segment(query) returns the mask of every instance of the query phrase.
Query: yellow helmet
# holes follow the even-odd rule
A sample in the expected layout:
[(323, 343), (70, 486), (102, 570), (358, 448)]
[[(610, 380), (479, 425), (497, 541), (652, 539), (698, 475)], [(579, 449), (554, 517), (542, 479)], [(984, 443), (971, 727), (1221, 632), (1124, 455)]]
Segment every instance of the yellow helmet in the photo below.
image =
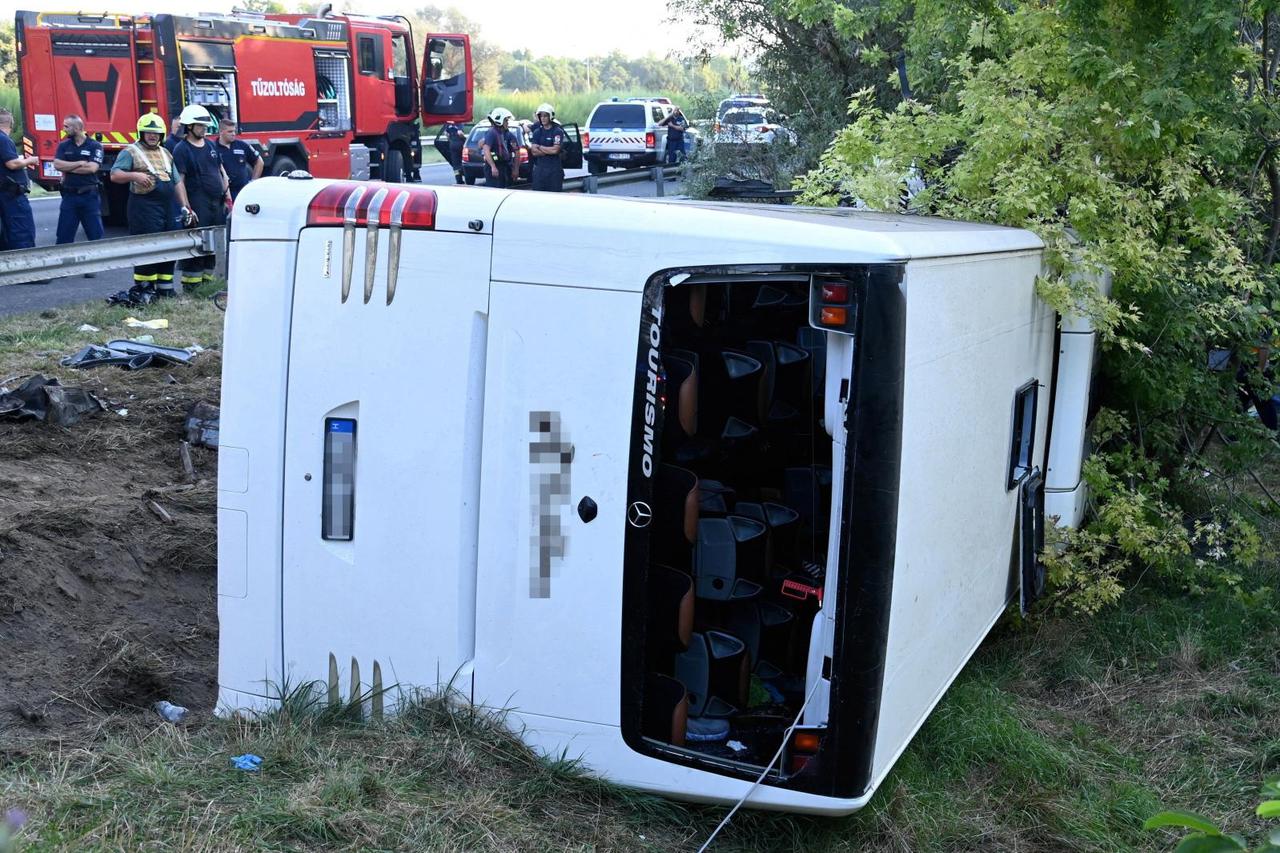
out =
[(137, 131), (140, 135), (147, 132), (159, 133), (163, 136), (166, 132), (166, 128), (163, 119), (157, 114), (153, 112), (142, 115), (138, 120), (137, 125)]

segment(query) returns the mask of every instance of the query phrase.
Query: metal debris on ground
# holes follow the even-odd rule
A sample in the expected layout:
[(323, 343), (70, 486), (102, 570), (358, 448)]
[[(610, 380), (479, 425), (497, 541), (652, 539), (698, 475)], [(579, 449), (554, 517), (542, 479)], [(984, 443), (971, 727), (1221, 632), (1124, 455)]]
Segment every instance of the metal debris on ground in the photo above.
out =
[(205, 400), (199, 400), (194, 403), (188, 411), (184, 426), (185, 438), (190, 445), (203, 446), (216, 449), (218, 445), (220, 416), (220, 407)]
[(189, 364), (196, 354), (190, 349), (167, 347), (135, 339), (130, 340), (116, 339), (107, 342), (103, 345), (87, 345), (73, 355), (61, 359), (60, 364), (65, 367), (88, 368), (109, 365), (118, 365), (130, 371), (153, 366), (168, 366)]
[(32, 376), (15, 389), (0, 387), (0, 418), (12, 420), (41, 420), (48, 424), (65, 427), (73, 425), (86, 416), (105, 411), (107, 407), (100, 399), (81, 388), (62, 386), (56, 378), (47, 379), (39, 373)]

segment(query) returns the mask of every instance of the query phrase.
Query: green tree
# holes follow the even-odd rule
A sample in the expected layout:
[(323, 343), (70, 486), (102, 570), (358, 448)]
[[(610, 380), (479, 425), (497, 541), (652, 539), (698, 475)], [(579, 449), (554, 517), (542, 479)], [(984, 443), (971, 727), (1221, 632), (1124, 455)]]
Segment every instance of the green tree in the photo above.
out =
[[(937, 61), (938, 75), (889, 110), (870, 88), (852, 99), (853, 122), (839, 131), (819, 167), (801, 180), (805, 201), (821, 204), (858, 203), (880, 209), (901, 209), (909, 179), (923, 178), (925, 188), (906, 203), (914, 211), (1029, 228), (1046, 239), (1050, 269), (1040, 284), (1040, 294), (1064, 313), (1088, 313), (1106, 333), (1102, 394), (1109, 409), (1098, 426), (1099, 451), (1085, 472), (1100, 502), (1093, 527), (1071, 537), (1073, 552), (1049, 555), (1061, 597), (1075, 606), (1093, 610), (1118, 596), (1126, 565), (1150, 566), (1194, 587), (1224, 570), (1213, 563), (1249, 557), (1257, 542), (1229, 509), (1197, 517), (1199, 454), (1214, 429), (1230, 424), (1237, 463), (1264, 451), (1263, 436), (1240, 412), (1236, 370), (1207, 370), (1206, 355), (1213, 347), (1235, 352), (1246, 372), (1257, 365), (1252, 348), (1275, 333), (1272, 312), (1280, 307), (1275, 269), (1280, 181), (1272, 179), (1280, 129), (1273, 99), (1280, 28), (1268, 6), (1248, 6), (1243, 28), (1238, 4), (1223, 1), (1150, 3), (1145, 0), (1024, 1), (996, 9), (969, 9), (964, 45)], [(1106, 268), (1114, 273), (1112, 299), (1097, 299), (1074, 274)], [(792, 13), (802, 16), (831, 6), (826, 0), (797, 0)], [(1197, 555), (1210, 538), (1218, 543), (1213, 561)]]
[(15, 41), (15, 30), (13, 21), (0, 21), (0, 86), (11, 87), (16, 87), (18, 83)]

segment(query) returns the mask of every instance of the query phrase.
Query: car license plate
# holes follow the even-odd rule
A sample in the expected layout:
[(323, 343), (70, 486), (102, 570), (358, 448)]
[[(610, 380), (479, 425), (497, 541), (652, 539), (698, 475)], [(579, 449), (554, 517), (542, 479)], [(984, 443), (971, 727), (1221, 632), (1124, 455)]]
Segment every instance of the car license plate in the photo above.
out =
[(608, 159), (615, 160), (624, 160), (628, 159), (630, 155), (623, 153), (612, 153), (608, 155)]

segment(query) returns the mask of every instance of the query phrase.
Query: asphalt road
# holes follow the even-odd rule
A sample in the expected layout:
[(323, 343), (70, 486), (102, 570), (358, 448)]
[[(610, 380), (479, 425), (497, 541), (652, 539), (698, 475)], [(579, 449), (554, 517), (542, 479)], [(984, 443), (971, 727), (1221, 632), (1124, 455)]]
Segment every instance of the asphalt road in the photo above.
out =
[[(43, 285), (31, 284), (0, 287), (0, 316), (31, 312), (97, 299), (103, 299), (120, 290), (127, 290), (132, 284), (132, 272), (129, 268), (100, 273), (94, 278), (64, 277)], [(31, 200), (35, 220), (37, 245), (49, 245), (55, 243), (59, 204), (58, 196), (45, 196)], [(602, 194), (650, 198), (654, 193), (654, 186), (650, 181), (603, 187)], [(430, 164), (422, 168), (423, 183), (430, 185), (448, 185), (454, 183), (452, 169), (446, 164)], [(128, 232), (122, 227), (107, 226), (106, 236), (123, 236)], [(668, 195), (678, 191), (678, 184), (668, 181), (666, 188)], [(577, 177), (586, 174), (585, 170), (571, 170), (566, 173), (566, 177)], [(83, 239), (82, 231), (77, 239)]]

